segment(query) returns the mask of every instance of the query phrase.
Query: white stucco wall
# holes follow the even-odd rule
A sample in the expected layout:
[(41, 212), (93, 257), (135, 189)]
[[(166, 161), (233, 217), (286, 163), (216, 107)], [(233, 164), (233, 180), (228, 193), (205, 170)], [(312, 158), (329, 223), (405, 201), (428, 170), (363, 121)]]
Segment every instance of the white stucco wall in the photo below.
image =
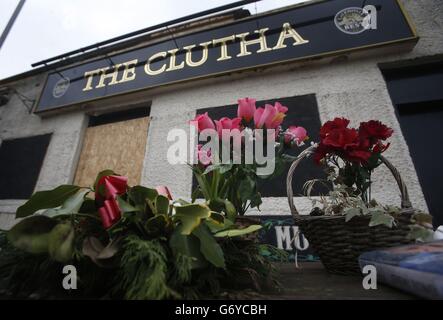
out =
[[(214, 80), (200, 81), (185, 85), (172, 87), (157, 93), (146, 92), (146, 99), (152, 100), (151, 113), (152, 119), (149, 130), (147, 150), (141, 183), (149, 186), (168, 185), (176, 197), (190, 198), (192, 175), (191, 170), (185, 165), (170, 166), (166, 160), (167, 148), (166, 138), (169, 128), (186, 128), (189, 120), (195, 117), (196, 109), (234, 104), (239, 97), (253, 97), (259, 100), (287, 97), (315, 93), (322, 123), (336, 116), (347, 116), (354, 124), (371, 119), (380, 119), (396, 130), (386, 155), (400, 171), (407, 184), (414, 206), (426, 210), (426, 205), (409, 152), (408, 147), (402, 135), (385, 82), (377, 64), (443, 53), (443, 4), (441, 0), (401, 0), (417, 28), (420, 40), (413, 51), (387, 55), (376, 51), (372, 57), (335, 59), (327, 63), (290, 66), (221, 77)], [(0, 108), (0, 140), (53, 132), (53, 136), (35, 190), (51, 188), (59, 184), (71, 182), (76, 165), (87, 117), (82, 110), (45, 118), (29, 114), (15, 95), (7, 105)], [(385, 168), (377, 171), (374, 176), (373, 196), (381, 202), (399, 204), (399, 196), (395, 182)], [(41, 88), (43, 75), (12, 84), (18, 91), (32, 98), (36, 97)], [(265, 198), (261, 211), (266, 214), (290, 214), (286, 198)], [(0, 200), (0, 228), (6, 228), (13, 223), (13, 211), (23, 201)], [(307, 213), (311, 203), (303, 198), (297, 198), (296, 204), (300, 211)]]

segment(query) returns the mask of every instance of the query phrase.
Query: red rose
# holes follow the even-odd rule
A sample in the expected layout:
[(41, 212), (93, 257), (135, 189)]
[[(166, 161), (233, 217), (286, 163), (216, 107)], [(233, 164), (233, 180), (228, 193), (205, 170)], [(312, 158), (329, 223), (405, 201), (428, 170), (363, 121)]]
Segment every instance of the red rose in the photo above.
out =
[(347, 128), (347, 127), (350, 122), (348, 119), (344, 118), (335, 118), (334, 120), (330, 121), (328, 121), (321, 127), (320, 132), (320, 137), (323, 138), (329, 133), (333, 130), (339, 129), (343, 129)]
[(335, 129), (331, 131), (322, 139), (322, 143), (326, 146), (337, 148), (343, 150), (347, 150), (347, 149), (359, 146), (359, 135), (357, 129), (341, 128), (339, 129)]
[(379, 121), (373, 120), (369, 120), (371, 121), (361, 123), (359, 129), (359, 133), (362, 138), (366, 138), (370, 140), (371, 140), (374, 144), (376, 140), (385, 140), (391, 136), (394, 130), (390, 128), (383, 124)]

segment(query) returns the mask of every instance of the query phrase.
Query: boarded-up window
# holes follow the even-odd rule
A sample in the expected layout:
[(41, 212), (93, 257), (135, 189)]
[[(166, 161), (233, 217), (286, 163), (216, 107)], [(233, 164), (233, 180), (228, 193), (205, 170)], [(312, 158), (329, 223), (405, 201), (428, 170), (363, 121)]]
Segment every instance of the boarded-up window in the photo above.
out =
[(33, 193), (50, 140), (51, 134), (37, 136), (3, 141), (0, 147), (0, 199), (28, 199)]
[(149, 108), (141, 108), (133, 110), (99, 116), (90, 118), (90, 122), (85, 135), (82, 149), (76, 174), (74, 184), (82, 186), (91, 186), (94, 182), (96, 176), (101, 170), (110, 169), (121, 175), (127, 176), (129, 185), (135, 185), (140, 183), (144, 157), (146, 149), (147, 138), (149, 123)]
[[(289, 108), (283, 124), (286, 128), (291, 125), (302, 126), (307, 130), (310, 137), (310, 141), (318, 141), (318, 135), (321, 124), (320, 121), (316, 99), (314, 94), (300, 96), (261, 101), (257, 101), (257, 107), (266, 105), (266, 103), (273, 104), (277, 101)], [(303, 183), (310, 179), (325, 177), (320, 167), (314, 164), (311, 158), (300, 163), (293, 180), (293, 184), (294, 196), (302, 195)], [(286, 176), (288, 171), (288, 167), (280, 176), (269, 180), (260, 180), (258, 187), (263, 197), (286, 197)], [(197, 111), (198, 115), (207, 112), (212, 119), (219, 119), (223, 117), (237, 117), (237, 105), (229, 105), (227, 106), (201, 109)], [(296, 155), (306, 147), (296, 148), (290, 151), (289, 154)], [(313, 195), (327, 192), (323, 187), (313, 191)], [(193, 189), (197, 185), (195, 179), (193, 182)]]

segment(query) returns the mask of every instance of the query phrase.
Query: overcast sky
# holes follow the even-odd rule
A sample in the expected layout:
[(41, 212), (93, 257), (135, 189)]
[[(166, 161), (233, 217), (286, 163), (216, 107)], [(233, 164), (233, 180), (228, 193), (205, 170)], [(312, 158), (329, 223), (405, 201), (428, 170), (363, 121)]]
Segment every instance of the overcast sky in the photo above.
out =
[[(133, 31), (187, 15), (236, 1), (232, 0), (112, 0), (27, 0), (6, 41), (0, 51), (0, 80), (31, 69), (32, 63)], [(263, 11), (305, 1), (303, 0), (263, 0), (254, 4), (246, 6), (252, 13)], [(3, 31), (19, 0), (0, 0), (0, 33)]]

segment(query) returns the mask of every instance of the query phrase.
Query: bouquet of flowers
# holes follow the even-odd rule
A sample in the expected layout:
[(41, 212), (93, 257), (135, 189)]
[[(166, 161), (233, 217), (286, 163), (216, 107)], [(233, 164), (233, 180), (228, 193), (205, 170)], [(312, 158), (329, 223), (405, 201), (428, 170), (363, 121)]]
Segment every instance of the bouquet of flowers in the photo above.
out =
[[(225, 211), (232, 220), (238, 215), (243, 215), (250, 208), (259, 207), (262, 202), (260, 193), (257, 187), (258, 179), (267, 179), (281, 174), (286, 164), (294, 159), (285, 152), (291, 148), (302, 146), (308, 138), (306, 130), (300, 126), (290, 126), (285, 130), (282, 125), (288, 109), (277, 101), (274, 105), (266, 104), (262, 107), (257, 107), (255, 99), (246, 98), (238, 100), (237, 117), (232, 119), (226, 117), (216, 120), (211, 119), (208, 113), (198, 115), (190, 123), (195, 126), (200, 136), (211, 136), (211, 146), (198, 145), (197, 153), (198, 163), (193, 164), (192, 167), (198, 186), (193, 195), (194, 200), (198, 197), (203, 196), (212, 210)], [(265, 147), (267, 151), (267, 158), (261, 152)], [(221, 154), (218, 150), (222, 150)]]
[[(358, 128), (349, 128), (349, 119), (341, 118), (326, 122), (320, 129), (320, 140), (313, 157), (316, 163), (324, 166), (328, 177), (327, 182), (316, 179), (308, 181), (305, 185), (306, 192), (310, 196), (314, 184), (320, 182), (332, 188), (327, 197), (323, 197), (319, 200), (313, 199), (314, 205), (320, 202), (323, 206), (320, 210), (317, 206), (310, 215), (322, 215), (345, 214), (347, 222), (354, 217), (366, 215), (371, 217), (369, 226), (385, 225), (391, 228), (395, 223), (395, 218), (401, 213), (401, 208), (389, 205), (380, 205), (371, 196), (372, 174), (374, 170), (384, 163), (382, 154), (387, 150), (390, 145), (386, 140), (393, 135), (393, 130), (379, 121), (373, 120), (366, 122), (361, 122)], [(426, 231), (430, 226), (432, 217), (422, 212), (416, 212), (413, 219), (426, 228), (414, 229), (414, 238), (422, 238), (427, 239), (430, 234)]]
[[(52, 190), (37, 192), (17, 210), (16, 218), (24, 218), (7, 232), (0, 232), (0, 294), (13, 297), (30, 298), (105, 298), (150, 299), (215, 297), (228, 290), (249, 288), (256, 289), (273, 277), (274, 267), (263, 257), (264, 253), (282, 254), (271, 246), (243, 241), (236, 241), (236, 237), (257, 231), (262, 226), (252, 225), (246, 228), (239, 228), (228, 219), (224, 213), (214, 211), (205, 203), (190, 203), (180, 199), (174, 200), (167, 187), (148, 188), (143, 186), (127, 186), (127, 178), (106, 170), (98, 175), (93, 187), (88, 188), (71, 185), (62, 185)], [(77, 278), (70, 281), (64, 290), (64, 266), (74, 267)]]

